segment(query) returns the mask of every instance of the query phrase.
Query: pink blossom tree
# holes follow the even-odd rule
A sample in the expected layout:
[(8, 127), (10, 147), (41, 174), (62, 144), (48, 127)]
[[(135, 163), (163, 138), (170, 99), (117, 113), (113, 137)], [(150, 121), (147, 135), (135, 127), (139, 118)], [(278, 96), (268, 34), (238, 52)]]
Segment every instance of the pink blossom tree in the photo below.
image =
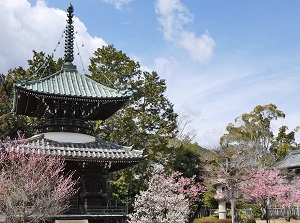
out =
[(291, 207), (296, 204), (299, 205), (300, 199), (300, 181), (299, 177), (293, 177), (293, 179), (289, 184), (285, 184), (282, 188), (281, 196), (280, 194), (277, 198), (277, 204), (285, 208), (285, 210), (284, 212), (286, 220), (290, 221), (291, 215)]
[(257, 170), (249, 170), (247, 174), (244, 177), (244, 182), (240, 185), (240, 189), (244, 192), (243, 196), (246, 201), (252, 202), (258, 204), (265, 212), (266, 216), (266, 220), (268, 223), (268, 209), (271, 205), (275, 204), (283, 206), (289, 206), (295, 204), (299, 202), (299, 190), (295, 189), (296, 184), (288, 184), (284, 176), (281, 175), (279, 170), (273, 169), (261, 168)]
[(151, 177), (146, 191), (141, 191), (139, 195), (137, 195), (133, 205), (134, 209), (133, 213), (129, 215), (130, 223), (161, 223), (168, 222), (181, 223), (187, 221), (191, 206), (199, 197), (204, 191), (205, 187), (201, 184), (195, 182), (195, 177), (189, 178), (184, 178), (180, 172), (173, 172), (169, 177), (164, 174), (156, 174)]
[(76, 181), (72, 180), (72, 173), (68, 173), (68, 177), (64, 175), (64, 161), (56, 157), (40, 155), (26, 154), (20, 151), (16, 151), (9, 146), (7, 146), (0, 151), (0, 209), (6, 216), (6, 221), (12, 223), (35, 223), (42, 222), (64, 211), (69, 208), (69, 203), (66, 201), (77, 192), (74, 188)]

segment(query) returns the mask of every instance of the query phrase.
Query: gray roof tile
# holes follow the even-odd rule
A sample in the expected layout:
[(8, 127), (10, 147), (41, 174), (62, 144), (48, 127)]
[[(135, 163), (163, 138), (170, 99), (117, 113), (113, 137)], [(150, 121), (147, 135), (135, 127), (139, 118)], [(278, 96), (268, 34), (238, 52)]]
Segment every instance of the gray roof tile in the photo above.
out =
[(44, 134), (40, 134), (35, 136), (17, 143), (9, 147), (10, 148), (16, 151), (21, 151), (26, 153), (37, 154), (45, 154), (49, 155), (60, 156), (68, 160), (73, 160), (99, 162), (113, 161), (122, 162), (138, 162), (146, 158), (145, 154), (143, 154), (143, 151), (137, 150), (132, 149), (131, 147), (121, 146), (114, 143), (108, 142), (97, 138), (95, 142), (82, 143), (60, 142), (51, 140), (44, 138)]
[(84, 75), (79, 73), (76, 69), (63, 69), (56, 73), (41, 79), (33, 81), (23, 81), (15, 85), (16, 86), (33, 92), (45, 94), (55, 95), (76, 97), (93, 98), (122, 98), (130, 96), (130, 95), (111, 88), (105, 86), (91, 79)]
[(286, 168), (291, 169), (295, 168), (300, 167), (300, 150), (293, 150), (295, 151), (290, 151), (286, 157), (281, 161), (277, 163), (276, 167), (279, 169), (284, 169)]

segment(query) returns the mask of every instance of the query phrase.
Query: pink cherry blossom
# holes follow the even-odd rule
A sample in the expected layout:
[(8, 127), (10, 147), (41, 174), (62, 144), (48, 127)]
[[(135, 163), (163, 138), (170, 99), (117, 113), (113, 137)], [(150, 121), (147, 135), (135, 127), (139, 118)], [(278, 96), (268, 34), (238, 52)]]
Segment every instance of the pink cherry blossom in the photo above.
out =
[(246, 201), (258, 204), (264, 209), (267, 210), (267, 208), (273, 205), (279, 206), (286, 207), (299, 203), (299, 179), (292, 183), (287, 180), (286, 177), (281, 174), (279, 170), (273, 169), (261, 168), (257, 170), (249, 170), (244, 176), (244, 181), (240, 184), (240, 189), (243, 193), (243, 197)]
[(57, 157), (30, 154), (26, 154), (20, 151), (16, 151), (8, 145), (0, 151), (0, 166), (1, 170), (0, 175), (0, 209), (7, 217), (7, 221), (13, 223), (30, 222), (34, 223), (41, 222), (68, 209), (69, 205), (66, 200), (76, 193), (74, 187), (76, 183), (72, 178), (72, 173), (65, 176), (64, 170), (65, 164), (62, 160)]

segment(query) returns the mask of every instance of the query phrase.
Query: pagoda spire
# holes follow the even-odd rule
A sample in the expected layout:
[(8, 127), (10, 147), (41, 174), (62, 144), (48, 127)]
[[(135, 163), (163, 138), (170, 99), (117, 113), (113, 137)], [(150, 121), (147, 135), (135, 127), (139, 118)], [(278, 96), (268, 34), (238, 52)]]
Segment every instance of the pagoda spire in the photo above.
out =
[(73, 15), (74, 9), (71, 3), (70, 4), (67, 10), (68, 13), (67, 16), (68, 17), (67, 22), (65, 33), (65, 47), (64, 56), (65, 64), (72, 64), (72, 63), (74, 59), (73, 53), (74, 43), (74, 32), (73, 19)]

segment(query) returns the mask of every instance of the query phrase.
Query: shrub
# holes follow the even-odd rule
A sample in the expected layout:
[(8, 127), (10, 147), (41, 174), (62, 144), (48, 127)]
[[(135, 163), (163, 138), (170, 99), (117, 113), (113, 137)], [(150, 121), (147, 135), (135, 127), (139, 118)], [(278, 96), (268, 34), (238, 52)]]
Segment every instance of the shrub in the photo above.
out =
[(193, 223), (207, 223), (208, 221), (212, 221), (217, 219), (217, 217), (213, 216), (206, 216), (208, 217), (204, 217), (196, 219), (195, 219)]
[(230, 223), (233, 221), (230, 219), (217, 219), (212, 222), (208, 222), (211, 223)]
[(247, 223), (256, 223), (256, 221), (254, 217), (249, 217), (246, 222)]
[(244, 212), (240, 212), (240, 214), (238, 216), (238, 222), (241, 223), (256, 223), (255, 218), (251, 216), (246, 215)]
[(251, 205), (253, 217), (256, 218), (260, 218), (262, 215), (262, 211), (260, 206), (258, 205)]
[(218, 219), (217, 217), (213, 216), (207, 216), (209, 217), (204, 217), (196, 219), (195, 219), (193, 223), (231, 223), (231, 219)]
[(261, 218), (262, 214), (262, 211), (260, 206), (258, 205), (252, 204), (248, 204), (243, 207), (245, 208), (251, 208), (252, 210), (252, 214), (254, 218)]
[(217, 209), (218, 207), (218, 201), (214, 198), (215, 192), (211, 190), (209, 190), (205, 192), (203, 198), (204, 206), (205, 204), (208, 208), (213, 209)]
[(261, 218), (262, 214), (262, 211), (260, 206), (255, 204), (249, 204), (239, 201), (237, 204), (237, 209), (250, 209), (251, 207), (252, 211), (252, 214), (254, 218)]

